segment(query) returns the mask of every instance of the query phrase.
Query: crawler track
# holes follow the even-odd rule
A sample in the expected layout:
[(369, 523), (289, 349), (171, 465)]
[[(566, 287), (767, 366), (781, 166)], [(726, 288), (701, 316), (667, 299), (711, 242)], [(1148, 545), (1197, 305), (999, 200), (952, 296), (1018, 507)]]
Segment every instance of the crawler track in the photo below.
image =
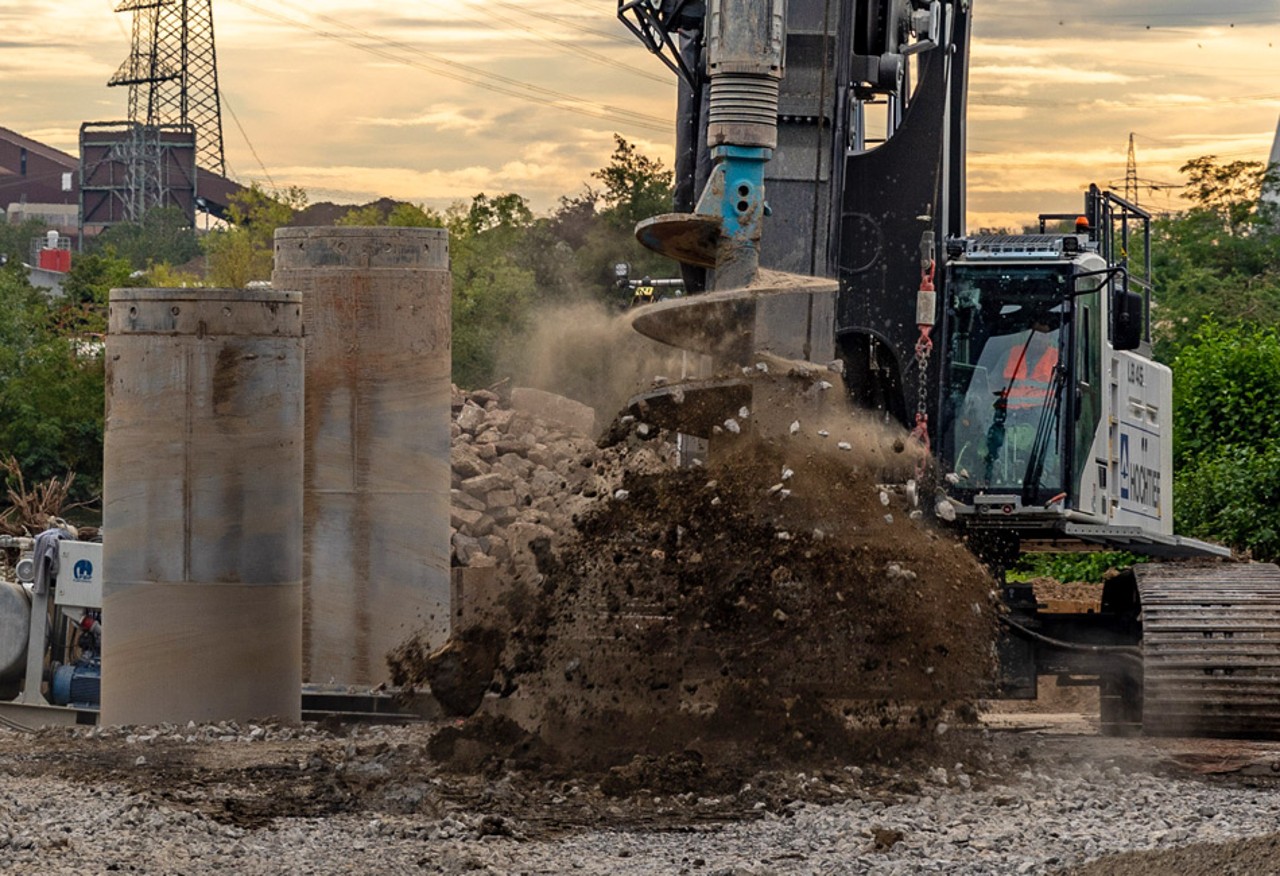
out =
[(1280, 568), (1273, 564), (1226, 564), (1182, 567), (1171, 565), (1136, 568), (1142, 609), (1145, 676), (1143, 723), (1146, 733), (1213, 736), (1280, 737)]

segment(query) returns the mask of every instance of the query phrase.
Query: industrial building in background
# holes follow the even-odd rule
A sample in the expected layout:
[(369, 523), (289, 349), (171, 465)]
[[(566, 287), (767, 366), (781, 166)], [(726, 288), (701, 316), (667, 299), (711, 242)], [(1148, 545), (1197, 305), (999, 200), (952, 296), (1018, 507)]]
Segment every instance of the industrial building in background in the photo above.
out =
[(80, 129), (80, 230), (94, 231), (123, 222), (141, 223), (150, 210), (163, 207), (177, 207), (193, 222), (196, 205), (196, 135), (191, 125), (147, 125), (134, 122), (85, 122)]
[(73, 233), (77, 226), (79, 172), (77, 159), (73, 156), (9, 129), (0, 127), (0, 205), (8, 222), (17, 224), (30, 219), (36, 219), (63, 233)]
[[(80, 129), (80, 158), (6, 128), (0, 127), (0, 221), (15, 224), (36, 220), (48, 230), (31, 238), (30, 255), (25, 255), (34, 284), (60, 295), (61, 278), (69, 268), (73, 252), (83, 248), (86, 241), (114, 223), (140, 221), (152, 206), (175, 206), (193, 222), (197, 210), (223, 218), (232, 196), (243, 188), (233, 180), (196, 165), (194, 133), (189, 126), (149, 127), (129, 122), (85, 122)], [(48, 231), (57, 231), (57, 240), (51, 244)]]

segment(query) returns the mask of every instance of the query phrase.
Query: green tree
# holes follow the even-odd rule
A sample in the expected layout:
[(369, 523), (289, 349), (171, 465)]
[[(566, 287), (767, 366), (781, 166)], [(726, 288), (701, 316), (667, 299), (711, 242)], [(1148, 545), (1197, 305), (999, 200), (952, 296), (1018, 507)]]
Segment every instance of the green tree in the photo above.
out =
[(1268, 446), (1280, 444), (1280, 399), (1276, 396), (1280, 381), (1280, 330), (1275, 327), (1244, 330), (1208, 323), (1200, 327), (1191, 343), (1185, 346), (1173, 363), (1174, 379), (1173, 418), (1175, 466), (1192, 464), (1197, 457), (1230, 445)]
[(338, 219), (334, 224), (342, 226), (437, 227), (445, 227), (445, 217), (437, 211), (426, 207), (405, 202), (398, 202), (388, 210), (384, 210), (376, 203), (352, 209)]
[(141, 279), (144, 286), (154, 288), (176, 288), (199, 287), (205, 285), (201, 277), (195, 273), (180, 270), (167, 263), (162, 262), (151, 266)]
[(451, 232), (462, 237), (468, 237), (491, 231), (497, 231), (510, 238), (513, 233), (529, 227), (533, 221), (533, 215), (525, 198), (511, 192), (491, 198), (480, 192), (469, 204), (455, 203), (447, 213), (447, 226)]
[(566, 227), (593, 216), (582, 243), (574, 248), (578, 274), (586, 284), (602, 291), (606, 299), (619, 306), (629, 306), (632, 292), (615, 284), (614, 265), (626, 262), (632, 278), (680, 276), (679, 264), (644, 247), (633, 236), (637, 223), (653, 216), (671, 212), (673, 195), (673, 173), (658, 160), (645, 155), (632, 143), (615, 133), (615, 147), (607, 164), (590, 175), (604, 186), (598, 194), (590, 189), (578, 199), (562, 202), (561, 221)]
[(630, 231), (639, 220), (671, 211), (673, 191), (673, 173), (662, 165), (661, 161), (646, 156), (634, 145), (618, 134), (614, 134), (615, 148), (606, 166), (592, 173), (592, 177), (602, 183), (604, 187), (601, 197), (605, 207), (601, 215), (606, 221)]
[(0, 256), (0, 260), (16, 264), (27, 262), (31, 256), (31, 243), (34, 238), (42, 237), (49, 228), (45, 223), (37, 219), (29, 219), (21, 223), (11, 224), (0, 222)]
[(455, 203), (446, 214), (451, 240), (453, 294), (453, 378), (459, 385), (474, 388), (494, 382), (498, 352), (515, 338), (525, 324), (537, 290), (535, 274), (522, 264), (521, 254), (534, 221), (526, 201), (519, 195), (505, 194), (492, 198), (480, 193), (469, 204)]
[(170, 206), (154, 208), (148, 212), (140, 223), (119, 223), (108, 228), (94, 239), (92, 247), (95, 252), (109, 250), (128, 261), (135, 270), (144, 270), (155, 264), (182, 265), (199, 256), (202, 251), (194, 229), (181, 209)]
[(1206, 214), (1217, 219), (1222, 231), (1231, 236), (1243, 236), (1254, 232), (1260, 224), (1268, 222), (1270, 210), (1260, 196), (1266, 190), (1274, 187), (1279, 180), (1276, 168), (1260, 161), (1235, 161), (1223, 164), (1213, 154), (1190, 160), (1179, 169), (1189, 177), (1183, 196), (1193, 202), (1193, 212)]
[(338, 226), (380, 226), (388, 224), (386, 215), (375, 203), (363, 207), (353, 208), (337, 219), (334, 224)]
[[(78, 474), (73, 498), (83, 501), (100, 491), (102, 462), (103, 382), (102, 332), (105, 312), (101, 306), (69, 298), (51, 302), (44, 294), (34, 289), (20, 268), (12, 265), (0, 269), (0, 455), (14, 455), (29, 480), (42, 480), (74, 471)], [(85, 292), (90, 300), (104, 296), (106, 291)]]
[(208, 258), (208, 277), (213, 285), (241, 289), (251, 280), (270, 280), (272, 269), (274, 231), (289, 223), (296, 211), (307, 204), (307, 195), (300, 187), (292, 187), (270, 196), (255, 183), (231, 197), (228, 212), (229, 227), (209, 232), (205, 239), (205, 251)]
[(1175, 521), (1180, 532), (1221, 541), (1239, 549), (1250, 549), (1257, 558), (1275, 558), (1280, 524), (1280, 401), (1275, 392), (1280, 383), (1280, 327), (1243, 329), (1210, 323), (1202, 325), (1173, 362), (1174, 392)]
[(1280, 560), (1280, 444), (1272, 443), (1254, 447), (1243, 444), (1226, 445), (1208, 451), (1192, 465), (1179, 472), (1175, 480), (1175, 518), (1180, 532), (1222, 542), (1240, 550), (1248, 550), (1255, 560), (1268, 561)]
[(1255, 327), (1280, 323), (1280, 235), (1276, 234), (1274, 208), (1259, 198), (1264, 186), (1274, 185), (1275, 172), (1259, 162), (1220, 163), (1211, 155), (1187, 163), (1182, 169), (1189, 177), (1184, 196), (1192, 203), (1187, 211), (1155, 221), (1153, 252), (1155, 283), (1155, 354), (1163, 361), (1171, 361), (1206, 319), (1228, 326)]
[(1186, 163), (1188, 210), (1155, 222), (1153, 248), (1155, 275), (1155, 355), (1173, 366), (1174, 514), (1177, 531), (1222, 542), (1264, 558), (1277, 556), (1276, 532), (1280, 530), (1280, 403), (1275, 390), (1280, 381), (1280, 244), (1274, 207), (1260, 197), (1276, 183), (1275, 169), (1258, 162), (1222, 162), (1210, 155)]
[(69, 302), (78, 305), (95, 305), (105, 308), (108, 302), (110, 288), (121, 288), (138, 285), (129, 262), (125, 259), (107, 252), (96, 252), (75, 256), (70, 269), (63, 282), (63, 289)]
[(386, 223), (388, 226), (403, 227), (445, 227), (445, 217), (437, 211), (424, 206), (401, 202), (394, 207), (388, 215)]

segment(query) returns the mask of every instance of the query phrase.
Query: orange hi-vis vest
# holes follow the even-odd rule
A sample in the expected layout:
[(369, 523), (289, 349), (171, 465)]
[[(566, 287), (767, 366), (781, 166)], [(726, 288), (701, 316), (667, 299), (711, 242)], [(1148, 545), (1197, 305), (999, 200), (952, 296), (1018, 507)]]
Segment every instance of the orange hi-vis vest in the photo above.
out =
[(1028, 375), (1027, 357), (1021, 346), (1015, 346), (1007, 355), (1003, 376), (1005, 385), (1010, 387), (1007, 398), (1009, 408), (1029, 408), (1041, 406), (1048, 394), (1059, 358), (1057, 347), (1052, 345), (1041, 354)]

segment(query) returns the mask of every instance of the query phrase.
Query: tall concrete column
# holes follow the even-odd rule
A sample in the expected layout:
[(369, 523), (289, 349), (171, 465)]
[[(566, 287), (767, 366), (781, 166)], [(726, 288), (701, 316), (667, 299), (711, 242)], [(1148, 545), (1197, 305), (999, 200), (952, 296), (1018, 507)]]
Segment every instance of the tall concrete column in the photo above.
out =
[(429, 638), (442, 645), (449, 629), (450, 347), (451, 284), (447, 232), (439, 228), (280, 228), (275, 237), (274, 287), (302, 291), (307, 346), (304, 565), (304, 679), (312, 683), (374, 684), (388, 678), (386, 652), (425, 627)]
[(303, 357), (301, 302), (299, 293), (264, 290), (119, 289), (111, 291), (107, 356), (104, 495), (103, 720), (111, 725), (275, 717), (296, 721), (300, 717)]

